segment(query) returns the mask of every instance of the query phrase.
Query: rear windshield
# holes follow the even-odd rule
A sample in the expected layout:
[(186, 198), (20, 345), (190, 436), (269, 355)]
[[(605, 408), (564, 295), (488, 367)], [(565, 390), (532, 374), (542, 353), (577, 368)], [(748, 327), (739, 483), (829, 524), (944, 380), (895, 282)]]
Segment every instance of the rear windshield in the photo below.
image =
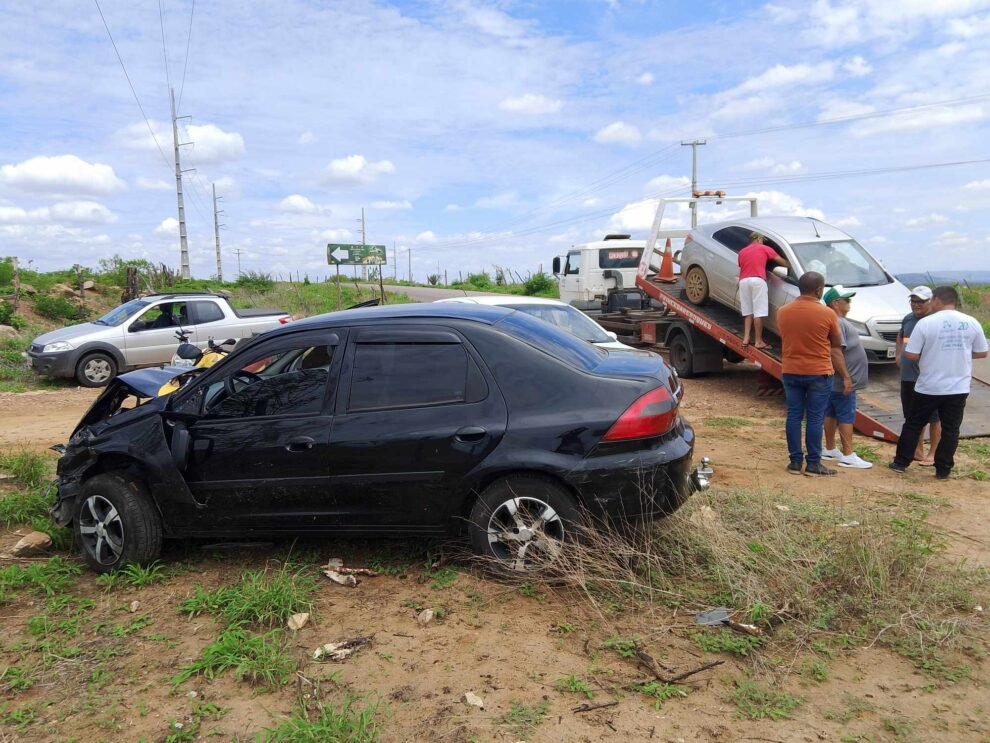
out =
[(117, 326), (150, 304), (150, 302), (139, 299), (135, 299), (116, 308), (95, 321), (98, 324), (112, 326)]
[(599, 250), (599, 267), (605, 269), (615, 269), (638, 268), (640, 261), (642, 252), (642, 248), (609, 248)]
[(553, 356), (570, 365), (586, 371), (592, 371), (608, 356), (607, 352), (571, 334), (523, 312), (515, 311), (494, 325), (510, 335)]

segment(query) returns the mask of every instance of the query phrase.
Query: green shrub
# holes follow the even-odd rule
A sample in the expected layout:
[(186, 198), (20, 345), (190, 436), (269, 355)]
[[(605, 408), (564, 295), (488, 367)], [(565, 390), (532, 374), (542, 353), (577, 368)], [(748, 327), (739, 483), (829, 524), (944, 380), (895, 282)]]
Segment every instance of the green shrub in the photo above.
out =
[(267, 292), (274, 288), (275, 282), (270, 274), (261, 272), (249, 271), (238, 276), (236, 283), (239, 286), (262, 292)]
[(75, 305), (70, 301), (63, 297), (55, 297), (47, 295), (40, 295), (35, 300), (35, 309), (37, 313), (49, 319), (62, 321), (67, 320), (73, 320), (77, 318), (79, 313)]
[(492, 280), (488, 273), (484, 271), (478, 273), (469, 274), (466, 282), (479, 290), (484, 290), (492, 288)]
[(538, 272), (530, 277), (524, 284), (523, 289), (523, 293), (528, 296), (533, 296), (552, 292), (554, 288), (554, 280), (544, 272)]
[(0, 286), (4, 286), (12, 284), (13, 280), (13, 265), (11, 257), (6, 257), (0, 260)]

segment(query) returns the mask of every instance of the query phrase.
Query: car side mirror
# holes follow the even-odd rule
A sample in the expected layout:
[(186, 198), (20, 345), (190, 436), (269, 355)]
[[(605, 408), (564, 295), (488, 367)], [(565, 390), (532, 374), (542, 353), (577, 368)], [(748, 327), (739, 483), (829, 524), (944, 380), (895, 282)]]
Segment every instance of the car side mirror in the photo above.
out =
[(552, 272), (554, 276), (559, 276), (561, 269), (561, 261), (559, 256), (553, 258), (552, 267)]
[(777, 266), (772, 269), (772, 273), (777, 276), (783, 278), (787, 278), (789, 274), (788, 273), (788, 268), (783, 266)]
[(612, 331), (606, 331), (606, 333), (613, 341), (617, 341), (618, 339), (617, 333), (616, 333)]

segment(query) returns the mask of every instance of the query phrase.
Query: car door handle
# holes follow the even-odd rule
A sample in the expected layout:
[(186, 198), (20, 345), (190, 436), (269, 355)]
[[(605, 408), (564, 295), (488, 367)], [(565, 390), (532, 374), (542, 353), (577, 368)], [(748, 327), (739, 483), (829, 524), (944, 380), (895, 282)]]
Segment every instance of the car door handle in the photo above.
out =
[(298, 452), (312, 449), (315, 443), (315, 439), (307, 436), (299, 436), (289, 440), (285, 447), (289, 452)]
[(481, 440), (485, 436), (487, 432), (485, 428), (474, 426), (468, 426), (460, 429), (455, 433), (454, 438), (456, 441), (463, 442), (472, 442)]

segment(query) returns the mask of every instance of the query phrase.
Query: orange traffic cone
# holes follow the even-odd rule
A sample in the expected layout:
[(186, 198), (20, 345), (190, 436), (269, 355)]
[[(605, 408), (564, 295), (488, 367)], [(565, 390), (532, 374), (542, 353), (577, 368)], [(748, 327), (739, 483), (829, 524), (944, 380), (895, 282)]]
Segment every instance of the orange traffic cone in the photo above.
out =
[(657, 276), (657, 281), (665, 283), (676, 283), (677, 279), (673, 270), (673, 264), (671, 244), (670, 238), (667, 238), (659, 273)]

